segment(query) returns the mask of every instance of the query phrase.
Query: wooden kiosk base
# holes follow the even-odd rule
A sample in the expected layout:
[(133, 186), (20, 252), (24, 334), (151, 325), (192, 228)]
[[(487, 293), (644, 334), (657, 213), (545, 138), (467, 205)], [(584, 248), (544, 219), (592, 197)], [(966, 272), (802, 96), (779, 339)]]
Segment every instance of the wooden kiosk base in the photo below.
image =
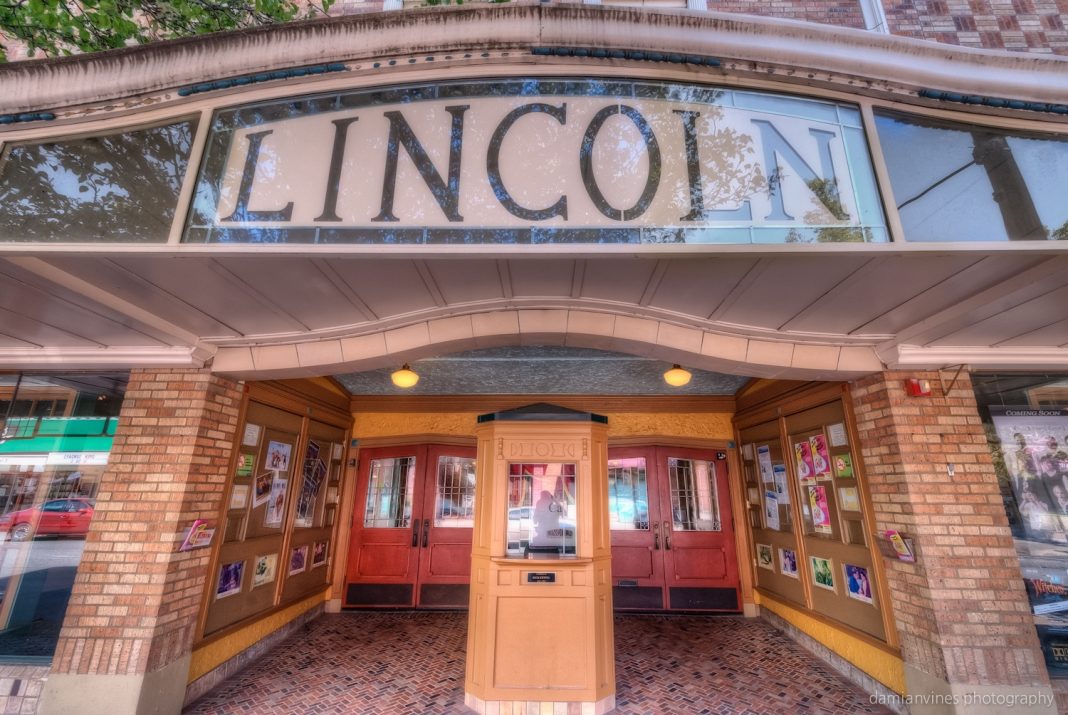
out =
[(473, 534), (465, 703), (478, 713), (603, 714), (615, 707), (614, 639), (607, 481), (607, 430), (604, 417), (544, 405), (479, 417), (475, 522)]
[(615, 694), (593, 703), (530, 701), (484, 701), (470, 694), (465, 694), (465, 705), (479, 715), (486, 715), (490, 713), (520, 713), (524, 715), (603, 715), (615, 709)]

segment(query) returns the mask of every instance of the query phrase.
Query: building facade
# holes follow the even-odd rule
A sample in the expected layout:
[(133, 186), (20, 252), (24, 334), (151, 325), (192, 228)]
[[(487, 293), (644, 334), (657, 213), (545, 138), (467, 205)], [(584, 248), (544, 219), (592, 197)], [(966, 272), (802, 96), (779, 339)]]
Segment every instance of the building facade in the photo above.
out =
[[(77, 57), (0, 65), (0, 370), (3, 566), (1, 657), (19, 707), (47, 712), (175, 712), (319, 612), (367, 608), (464, 608), (469, 597), (477, 418), (537, 401), (606, 416), (613, 601), (617, 610), (735, 613), (764, 618), (811, 646), (881, 700), (917, 711), (987, 712), (1010, 703), (1047, 713), (1068, 689), (1068, 467), (1068, 203), (1066, 9), (1053, 2), (845, 2), (717, 4), (653, 8), (545, 3), (413, 8), (339, 2), (338, 17)], [(510, 556), (574, 553), (574, 475), (549, 447), (513, 460), (502, 549)], [(411, 391), (388, 386), (389, 372), (409, 362), (424, 379)], [(658, 374), (675, 363), (693, 371), (689, 387), (667, 388)], [(551, 527), (538, 522), (539, 498), (554, 506)]]

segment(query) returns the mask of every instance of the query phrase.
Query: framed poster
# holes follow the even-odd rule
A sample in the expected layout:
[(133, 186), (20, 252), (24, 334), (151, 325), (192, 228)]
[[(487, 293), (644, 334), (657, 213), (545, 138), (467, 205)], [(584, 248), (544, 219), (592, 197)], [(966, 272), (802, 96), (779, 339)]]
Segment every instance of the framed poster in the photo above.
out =
[(819, 433), (809, 438), (810, 451), (813, 465), (813, 470), (816, 478), (820, 479), (831, 476), (831, 462), (826, 440), (823, 434)]
[(838, 491), (841, 508), (844, 511), (861, 511), (860, 501), (856, 487), (839, 487)]
[(844, 454), (835, 455), (832, 460), (834, 475), (837, 478), (849, 479), (854, 477), (853, 465), (852, 458), (850, 453), (842, 453)]
[(290, 457), (292, 448), (290, 444), (275, 441), (271, 441), (268, 446), (265, 468), (271, 470), (285, 472), (289, 470)]
[(825, 486), (821, 485), (807, 487), (809, 503), (813, 529), (817, 534), (832, 534), (833, 530)]
[(258, 424), (246, 423), (241, 442), (242, 446), (257, 446), (259, 442), (262, 427)]
[(777, 531), (781, 529), (779, 514), (779, 504), (776, 492), (768, 490), (765, 493), (765, 519), (766, 527)]
[(762, 483), (772, 483), (774, 479), (772, 465), (772, 459), (769, 445), (759, 445), (757, 448), (757, 459), (761, 476)]
[(223, 564), (220, 569), (215, 595), (216, 600), (230, 596), (239, 593), (242, 587), (244, 564), (244, 560), (235, 562)]
[(268, 501), (274, 476), (274, 472), (268, 471), (258, 475), (254, 481), (253, 507), (257, 507)]
[(832, 561), (828, 559), (812, 556), (810, 560), (813, 578), (813, 584), (817, 587), (833, 591), (836, 591)]
[(849, 564), (843, 564), (847, 594), (849, 598), (869, 604), (873, 604), (872, 590), (867, 568), (860, 566)]
[(252, 584), (253, 588), (275, 581), (278, 553), (269, 554), (257, 556), (254, 565)]
[(814, 482), (816, 477), (812, 458), (810, 441), (797, 442), (793, 445), (795, 456), (799, 483), (804, 484)]
[(797, 579), (799, 578), (797, 563), (797, 559), (796, 550), (780, 548), (778, 551), (779, 555), (779, 569), (782, 574), (789, 577)]
[(292, 549), (291, 554), (288, 575), (292, 576), (304, 572), (307, 566), (308, 548), (307, 544)]
[(248, 453), (243, 453), (239, 455), (236, 471), (236, 477), (248, 477), (252, 475), (254, 467), (255, 455)]
[(774, 559), (772, 546), (763, 544), (757, 544), (756, 546), (758, 566), (771, 571), (775, 571)]
[(312, 569), (321, 566), (325, 566), (327, 562), (329, 541), (319, 541), (314, 543), (312, 551)]
[(289, 480), (277, 477), (272, 480), (264, 517), (264, 526), (273, 527), (277, 527), (281, 526), (285, 505), (286, 492)]
[(235, 484), (232, 490), (229, 508), (232, 510), (243, 509), (247, 506), (250, 486), (246, 484)]

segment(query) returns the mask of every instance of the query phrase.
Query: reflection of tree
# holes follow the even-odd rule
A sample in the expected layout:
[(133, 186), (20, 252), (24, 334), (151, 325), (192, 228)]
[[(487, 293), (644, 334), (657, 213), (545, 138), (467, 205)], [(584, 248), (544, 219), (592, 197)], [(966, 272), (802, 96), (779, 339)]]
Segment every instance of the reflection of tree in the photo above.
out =
[[(687, 207), (704, 216), (694, 216), (699, 220), (713, 218), (715, 211), (729, 211), (742, 206), (753, 194), (764, 190), (768, 185), (760, 166), (753, 158), (755, 150), (752, 136), (729, 127), (720, 126), (724, 113), (722, 108), (712, 103), (701, 107), (700, 118), (693, 126), (699, 160), (700, 180), (700, 191), (703, 201), (703, 206), (695, 206), (693, 185), (684, 185), (677, 188), (672, 198), (674, 206)], [(701, 96), (700, 102), (712, 102), (719, 96), (718, 92), (711, 96)]]
[[(843, 206), (836, 179), (817, 178), (805, 182), (813, 195), (815, 208), (805, 213), (804, 222), (809, 225), (825, 224), (835, 222), (849, 222), (851, 217)], [(863, 242), (872, 240), (871, 229), (852, 226), (826, 226), (803, 233), (792, 228), (784, 241), (790, 243)]]
[(193, 125), (187, 122), (126, 133), (58, 142), (15, 146), (10, 149), (0, 170), (0, 241), (111, 241), (162, 242), (167, 238), (185, 171), (190, 147)]

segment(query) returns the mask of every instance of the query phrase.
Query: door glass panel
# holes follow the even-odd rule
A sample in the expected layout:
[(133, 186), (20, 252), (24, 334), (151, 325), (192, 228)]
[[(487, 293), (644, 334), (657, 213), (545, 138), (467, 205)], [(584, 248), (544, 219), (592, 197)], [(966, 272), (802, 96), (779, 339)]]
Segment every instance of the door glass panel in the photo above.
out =
[(679, 531), (721, 531), (720, 513), (716, 488), (714, 465), (710, 461), (699, 460), (668, 458), (668, 467), (673, 518), (673, 529)]
[(519, 463), (509, 465), (507, 553), (513, 556), (529, 553), (558, 554), (575, 554), (577, 509), (576, 500), (576, 470), (574, 464), (545, 463)]
[(647, 471), (645, 458), (610, 459), (608, 463), (608, 492), (610, 528), (614, 530), (649, 530)]
[(473, 528), (476, 475), (474, 459), (449, 456), (441, 456), (438, 461), (436, 488), (436, 497), (434, 527), (454, 527)]
[(365, 512), (364, 526), (370, 528), (406, 528), (409, 524), (412, 511), (412, 492), (415, 469), (415, 456), (372, 460), (370, 467), (370, 475)]

